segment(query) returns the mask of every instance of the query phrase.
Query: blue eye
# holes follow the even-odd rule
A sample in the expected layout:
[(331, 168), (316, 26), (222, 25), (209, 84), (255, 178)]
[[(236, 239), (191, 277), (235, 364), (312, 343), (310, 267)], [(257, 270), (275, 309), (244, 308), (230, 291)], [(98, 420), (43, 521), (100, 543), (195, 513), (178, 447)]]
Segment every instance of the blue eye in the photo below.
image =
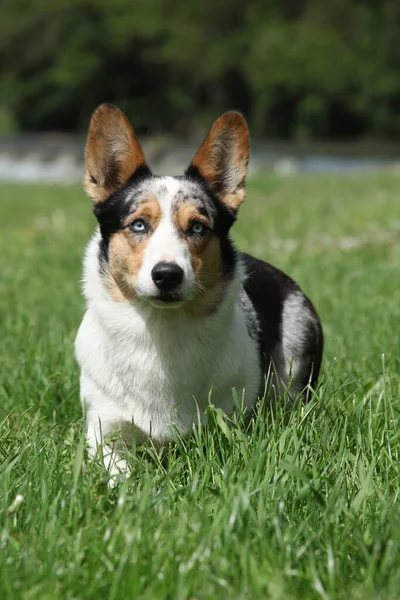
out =
[(130, 224), (130, 228), (135, 232), (138, 233), (142, 233), (146, 231), (147, 231), (146, 223), (145, 223), (143, 219), (136, 219)]
[(189, 230), (189, 233), (192, 234), (196, 235), (200, 235), (204, 234), (206, 230), (206, 226), (202, 223), (200, 221), (197, 221), (193, 222)]

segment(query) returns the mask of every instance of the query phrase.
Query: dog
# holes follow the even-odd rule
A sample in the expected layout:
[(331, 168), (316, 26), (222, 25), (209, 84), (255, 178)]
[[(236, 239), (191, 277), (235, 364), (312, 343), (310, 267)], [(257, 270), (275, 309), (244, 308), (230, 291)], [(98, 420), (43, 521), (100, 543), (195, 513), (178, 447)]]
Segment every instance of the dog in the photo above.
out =
[(173, 177), (154, 176), (146, 163), (142, 149), (125, 114), (113, 105), (103, 104), (92, 115), (87, 141), (84, 187), (92, 201), (98, 227), (87, 247), (84, 259), (84, 295), (88, 305), (75, 342), (76, 357), (81, 369), (80, 394), (86, 419), (89, 454), (93, 457), (101, 445), (105, 465), (112, 477), (129, 469), (117, 445), (107, 440), (118, 432), (129, 446), (133, 438), (138, 446), (150, 438), (157, 447), (169, 442), (174, 429), (186, 436), (194, 424), (207, 422), (206, 409), (210, 401), (230, 416), (235, 409), (234, 387), (245, 411), (251, 411), (265, 394), (284, 397), (287, 391), (291, 398), (305, 396), (307, 389), (316, 387), (323, 351), (323, 334), (319, 318), (311, 302), (291, 278), (273, 266), (237, 250), (230, 239), (230, 231), (245, 196), (245, 181), (249, 157), (249, 133), (243, 115), (228, 111), (215, 121), (202, 145), (183, 176)]

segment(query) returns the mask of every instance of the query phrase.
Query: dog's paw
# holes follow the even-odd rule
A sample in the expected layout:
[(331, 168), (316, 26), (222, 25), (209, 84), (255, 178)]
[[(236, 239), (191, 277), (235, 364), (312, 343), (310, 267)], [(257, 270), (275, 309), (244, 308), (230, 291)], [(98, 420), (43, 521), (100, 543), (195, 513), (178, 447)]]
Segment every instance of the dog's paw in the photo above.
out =
[(123, 458), (118, 460), (114, 460), (108, 465), (106, 465), (109, 473), (108, 487), (111, 489), (115, 488), (119, 483), (130, 476), (130, 469), (127, 462)]

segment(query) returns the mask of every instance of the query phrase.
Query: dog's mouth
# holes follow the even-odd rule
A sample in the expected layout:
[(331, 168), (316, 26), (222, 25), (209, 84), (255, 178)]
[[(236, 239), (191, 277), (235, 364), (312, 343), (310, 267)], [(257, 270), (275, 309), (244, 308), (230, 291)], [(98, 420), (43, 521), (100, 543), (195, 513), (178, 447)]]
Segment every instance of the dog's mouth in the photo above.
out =
[(182, 296), (181, 294), (176, 292), (177, 293), (163, 293), (156, 297), (158, 300), (164, 303), (172, 303), (182, 301)]
[(164, 292), (154, 296), (148, 296), (146, 299), (149, 303), (158, 308), (176, 308), (182, 305), (184, 301), (182, 294), (178, 292), (170, 292), (168, 293)]

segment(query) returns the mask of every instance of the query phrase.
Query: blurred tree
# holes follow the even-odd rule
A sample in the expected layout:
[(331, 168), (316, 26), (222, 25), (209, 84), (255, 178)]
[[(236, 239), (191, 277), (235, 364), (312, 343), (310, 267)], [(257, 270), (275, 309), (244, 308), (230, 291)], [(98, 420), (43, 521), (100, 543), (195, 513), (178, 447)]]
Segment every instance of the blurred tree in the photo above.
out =
[(201, 127), (223, 110), (236, 108), (244, 112), (259, 135), (292, 138), (326, 138), (368, 135), (388, 138), (400, 136), (400, 44), (400, 4), (398, 0), (254, 0), (215, 0), (202, 3), (190, 0), (13, 0), (2, 0), (2, 17), (0, 21), (0, 110), (14, 120), (21, 129), (74, 130), (85, 128), (90, 112), (102, 101), (114, 102), (129, 113), (136, 128), (141, 132), (171, 130), (185, 134), (194, 127)]

